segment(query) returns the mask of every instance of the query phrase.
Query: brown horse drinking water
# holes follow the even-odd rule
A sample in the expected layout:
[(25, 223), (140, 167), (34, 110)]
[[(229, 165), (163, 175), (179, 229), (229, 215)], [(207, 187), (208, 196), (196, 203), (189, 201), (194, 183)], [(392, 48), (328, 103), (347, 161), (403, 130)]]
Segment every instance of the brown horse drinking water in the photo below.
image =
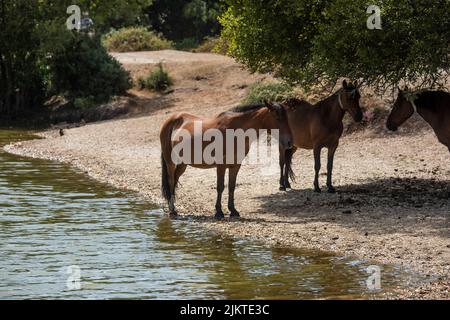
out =
[(321, 192), (319, 184), (319, 173), (321, 166), (321, 149), (328, 148), (327, 180), (327, 185), (329, 193), (334, 193), (335, 189), (332, 184), (332, 171), (335, 152), (338, 146), (340, 138), (343, 132), (343, 119), (345, 112), (349, 112), (356, 122), (360, 122), (363, 117), (362, 111), (359, 104), (360, 94), (357, 86), (357, 82), (349, 85), (345, 80), (341, 89), (333, 95), (315, 105), (312, 105), (305, 101), (294, 99), (290, 99), (284, 103), (286, 108), (289, 121), (289, 125), (293, 135), (294, 148), (284, 151), (280, 150), (280, 166), (281, 170), (280, 185), (280, 190), (284, 191), (286, 188), (290, 188), (289, 178), (294, 178), (291, 166), (292, 157), (297, 148), (313, 150), (315, 162), (315, 171), (314, 188), (315, 192)]
[(388, 118), (387, 123), (387, 128), (392, 131), (396, 131), (400, 125), (401, 125), (416, 112), (427, 122), (430, 124), (437, 136), (438, 140), (450, 150), (450, 94), (443, 91), (427, 91), (408, 97), (407, 93), (399, 89), (398, 97)]
[[(278, 104), (266, 103), (264, 104), (238, 107), (213, 118), (205, 118), (186, 113), (179, 113), (172, 116), (165, 122), (161, 130), (160, 136), (162, 152), (162, 195), (168, 202), (171, 215), (176, 215), (174, 201), (176, 187), (180, 177), (185, 171), (188, 165), (199, 169), (217, 168), (217, 187), (216, 218), (220, 219), (224, 217), (221, 202), (224, 189), (224, 178), (227, 168), (229, 172), (229, 190), (228, 207), (232, 217), (239, 217), (239, 212), (235, 209), (234, 194), (237, 176), (243, 161), (249, 151), (252, 141), (258, 138), (261, 130), (279, 130), (279, 139), (280, 149), (284, 150), (292, 147), (292, 138), (287, 119), (285, 108)], [(211, 152), (215, 159), (208, 159), (204, 156), (207, 150), (211, 151), (211, 144), (218, 141), (222, 147)], [(178, 156), (176, 152), (173, 152), (181, 146), (187, 146)], [(246, 136), (246, 132), (255, 132), (254, 138)], [(214, 140), (211, 133), (206, 139), (207, 132), (215, 132)], [(243, 138), (239, 143), (239, 137)]]

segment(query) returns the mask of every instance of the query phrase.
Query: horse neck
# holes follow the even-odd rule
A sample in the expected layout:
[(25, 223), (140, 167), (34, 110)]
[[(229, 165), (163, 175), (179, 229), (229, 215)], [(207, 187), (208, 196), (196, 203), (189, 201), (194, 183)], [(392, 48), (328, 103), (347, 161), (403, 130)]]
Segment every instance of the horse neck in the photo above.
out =
[(272, 129), (269, 126), (268, 115), (269, 111), (265, 108), (264, 108), (250, 112), (242, 113), (240, 116), (235, 118), (235, 121), (239, 128), (243, 129), (244, 131), (250, 129), (260, 130), (263, 129)]
[(319, 107), (322, 108), (321, 113), (325, 121), (327, 121), (329, 126), (337, 125), (342, 122), (345, 112), (342, 108), (339, 101), (339, 93), (337, 93), (320, 102), (319, 103)]
[(432, 111), (432, 108), (428, 108), (421, 103), (418, 103), (418, 99), (416, 99), (414, 103), (415, 103), (417, 109), (417, 113), (428, 123), (434, 128), (436, 127), (439, 121), (439, 118), (436, 112)]

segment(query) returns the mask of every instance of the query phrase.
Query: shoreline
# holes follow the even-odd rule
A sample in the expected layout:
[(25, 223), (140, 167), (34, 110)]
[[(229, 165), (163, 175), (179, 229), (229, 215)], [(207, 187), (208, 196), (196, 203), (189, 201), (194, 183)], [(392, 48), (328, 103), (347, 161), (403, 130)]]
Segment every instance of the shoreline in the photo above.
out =
[[(397, 134), (387, 133), (382, 130), (364, 130), (344, 135), (336, 154), (333, 176), (337, 194), (313, 193), (312, 186), (314, 173), (312, 151), (301, 150), (296, 153), (292, 166), (298, 178), (291, 191), (278, 192), (278, 172), (262, 176), (260, 166), (244, 165), (238, 175), (235, 202), (242, 218), (238, 221), (217, 222), (213, 219), (214, 211), (216, 179), (215, 170), (188, 169), (181, 179), (178, 190), (177, 207), (181, 216), (212, 230), (228, 235), (257, 241), (270, 246), (319, 250), (375, 263), (403, 266), (413, 271), (440, 277), (437, 281), (422, 287), (399, 291), (386, 297), (394, 299), (450, 299), (450, 173), (448, 149), (439, 143), (431, 129), (422, 125), (423, 121), (414, 116)], [(21, 142), (4, 147), (5, 151), (19, 155), (62, 162), (75, 167), (93, 178), (118, 188), (134, 191), (158, 205), (165, 205), (160, 199), (160, 162), (159, 129), (164, 120), (173, 112), (188, 112), (199, 115), (212, 116), (227, 110), (236, 105), (246, 96), (250, 85), (264, 77), (250, 74), (230, 58), (213, 55), (166, 52), (117, 54), (118, 59), (137, 77), (151, 70), (155, 64), (141, 64), (139, 59), (167, 59), (167, 68), (176, 81), (171, 94), (138, 93), (137, 105), (145, 112), (138, 117), (104, 121), (66, 130), (62, 138), (56, 130), (38, 133), (43, 139)], [(326, 166), (322, 165), (320, 184), (325, 187)], [(326, 152), (322, 152), (322, 164), (326, 163)], [(225, 191), (223, 203), (228, 201)]]
[[(258, 212), (254, 205), (247, 206), (242, 203), (242, 185), (250, 171), (253, 181), (259, 172), (256, 167), (250, 170), (243, 169), (244, 173), (238, 179), (237, 199), (236, 203), (242, 214), (242, 219), (238, 221), (226, 220), (222, 222), (214, 221), (212, 213), (213, 203), (211, 199), (215, 197), (214, 182), (214, 170), (191, 170), (191, 174), (199, 173), (194, 178), (202, 180), (202, 173), (208, 173), (208, 187), (211, 191), (207, 196), (211, 201), (187, 201), (183, 199), (188, 189), (181, 187), (179, 197), (178, 206), (181, 216), (208, 229), (225, 235), (257, 241), (265, 245), (297, 249), (319, 250), (376, 263), (395, 264), (419, 273), (437, 276), (438, 280), (419, 288), (404, 289), (384, 295), (388, 299), (450, 299), (448, 272), (450, 268), (448, 262), (434, 261), (431, 250), (428, 256), (423, 256), (424, 252), (420, 250), (412, 250), (407, 243), (398, 244), (398, 239), (382, 239), (380, 244), (378, 239), (374, 240), (374, 246), (370, 246), (368, 231), (356, 234), (339, 226), (335, 220), (360, 218), (361, 213), (335, 214), (327, 221), (318, 221), (302, 222), (291, 215), (278, 216), (267, 212)], [(56, 141), (62, 142), (66, 137), (58, 137), (57, 131), (47, 131), (36, 134), (44, 139), (20, 142), (4, 147), (5, 151), (21, 156), (45, 159), (69, 164), (92, 178), (115, 187), (135, 192), (161, 207), (163, 203), (158, 195), (159, 183), (153, 184), (151, 191), (145, 189), (140, 179), (124, 175), (119, 168), (108, 168), (107, 164), (95, 159), (86, 158), (82, 153), (66, 154), (61, 150), (51, 150)], [(412, 255), (408, 260), (388, 253), (396, 249), (395, 244), (399, 245), (398, 249), (404, 252), (410, 251)], [(109, 121), (69, 130), (81, 132), (92, 126), (111, 126), (116, 121)], [(273, 189), (277, 187), (277, 178), (272, 185), (272, 192), (282, 198), (284, 194)], [(448, 238), (437, 244), (433, 238), (432, 245), (439, 244), (449, 249)], [(307, 190), (306, 201), (312, 201), (313, 193)], [(158, 169), (151, 172), (151, 178), (158, 178), (154, 175), (159, 169), (159, 162)], [(251, 207), (254, 211), (249, 215), (246, 207)], [(284, 206), (290, 210), (296, 207), (288, 204)], [(140, 119), (117, 120), (126, 122)], [(309, 219), (313, 218), (313, 212), (309, 212)], [(317, 197), (325, 197), (330, 195), (324, 194)], [(289, 227), (293, 223), (297, 228)], [(69, 132), (68, 136), (76, 136)], [(300, 191), (294, 190), (286, 194)], [(437, 256), (442, 255), (441, 251)]]

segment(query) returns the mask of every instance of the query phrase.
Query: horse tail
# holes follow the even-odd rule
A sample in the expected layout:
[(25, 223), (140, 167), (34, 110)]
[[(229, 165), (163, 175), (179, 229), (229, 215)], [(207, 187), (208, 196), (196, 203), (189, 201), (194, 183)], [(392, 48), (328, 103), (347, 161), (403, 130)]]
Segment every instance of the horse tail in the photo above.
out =
[(182, 119), (177, 117), (172, 117), (166, 121), (161, 130), (160, 136), (161, 148), (161, 166), (162, 170), (161, 175), (161, 191), (162, 195), (165, 200), (170, 201), (175, 195), (175, 186), (170, 185), (169, 161), (171, 160), (172, 148), (172, 134), (175, 128), (180, 125), (180, 122), (182, 122)]
[(291, 181), (295, 182), (296, 180), (296, 176), (292, 168), (292, 161), (295, 150), (296, 149), (292, 148), (285, 151), (285, 164), (288, 175), (291, 180)]

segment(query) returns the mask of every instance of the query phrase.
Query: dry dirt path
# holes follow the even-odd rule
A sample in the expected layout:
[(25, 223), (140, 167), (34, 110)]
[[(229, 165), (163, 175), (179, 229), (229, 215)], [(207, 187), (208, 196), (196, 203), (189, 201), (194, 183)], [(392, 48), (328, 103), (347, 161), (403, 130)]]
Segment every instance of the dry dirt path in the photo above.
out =
[[(377, 134), (367, 131), (346, 135), (342, 140), (335, 159), (334, 180), (337, 194), (316, 194), (312, 192), (313, 160), (311, 151), (297, 152), (293, 165), (298, 179), (288, 193), (278, 192), (278, 175), (262, 175), (259, 166), (245, 165), (239, 174), (236, 195), (236, 204), (242, 215), (241, 221), (216, 222), (211, 218), (214, 212), (215, 190), (215, 170), (201, 170), (189, 168), (182, 178), (178, 194), (178, 207), (180, 215), (204, 226), (227, 234), (256, 239), (268, 244), (325, 250), (382, 263), (395, 263), (419, 272), (441, 276), (441, 281), (421, 289), (399, 293), (396, 297), (450, 298), (448, 276), (450, 272), (450, 155), (447, 149), (438, 143), (430, 128), (414, 133)], [(62, 138), (55, 130), (43, 133), (46, 139), (18, 143), (7, 148), (11, 153), (56, 160), (72, 164), (95, 178), (121, 188), (134, 190), (156, 201), (160, 201), (160, 170), (159, 127), (169, 113), (182, 110), (202, 114), (216, 114), (238, 103), (245, 96), (247, 85), (262, 77), (248, 74), (229, 58), (212, 55), (202, 63), (203, 55), (197, 60), (188, 53), (185, 61), (177, 54), (164, 51), (161, 57), (176, 56), (174, 63), (166, 63), (176, 81), (173, 93), (164, 96), (144, 95), (141, 102), (151, 105), (151, 115), (92, 124), (68, 130)], [(159, 57), (157, 53), (115, 55), (135, 74), (151, 68), (153, 61), (148, 65), (128, 64), (131, 55), (145, 61)], [(325, 185), (325, 177), (321, 176), (321, 184)]]

